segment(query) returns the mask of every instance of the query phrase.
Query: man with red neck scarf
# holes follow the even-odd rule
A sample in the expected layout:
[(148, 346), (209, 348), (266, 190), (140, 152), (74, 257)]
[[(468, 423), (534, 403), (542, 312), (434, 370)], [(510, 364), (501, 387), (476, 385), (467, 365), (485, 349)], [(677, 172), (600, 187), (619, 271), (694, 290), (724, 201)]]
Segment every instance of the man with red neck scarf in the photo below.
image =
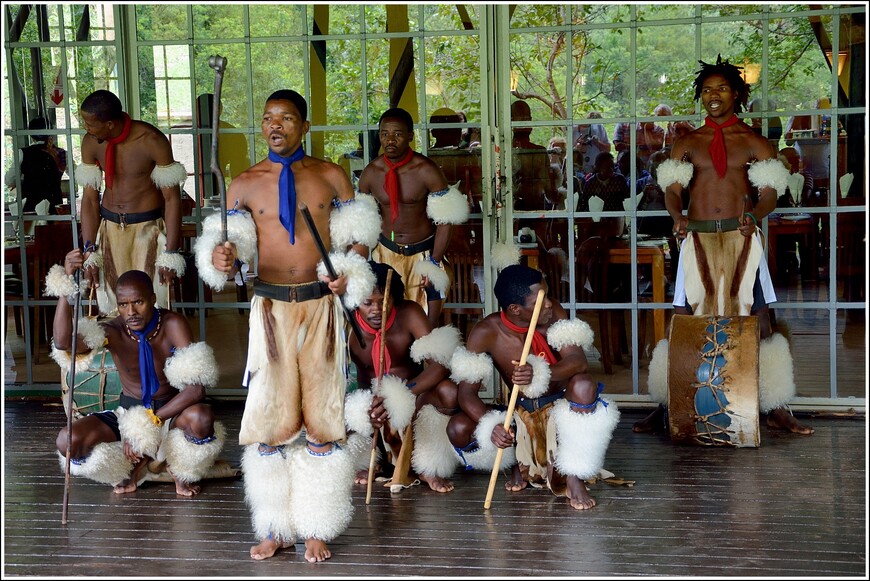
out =
[(420, 304), (427, 313), (433, 327), (440, 325), (440, 316), (452, 272), (445, 257), (454, 224), (462, 224), (467, 220), (469, 212), (467, 198), (453, 186), (449, 186), (441, 169), (434, 161), (412, 149), (413, 133), (413, 120), (408, 112), (397, 107), (383, 112), (379, 122), (379, 136), (383, 154), (368, 164), (360, 176), (359, 192), (373, 195), (380, 205), (382, 223), (378, 246), (373, 249), (372, 259), (393, 266), (405, 281), (406, 297)]
[(84, 188), (81, 209), (82, 240), (86, 243), (85, 275), (92, 285), (97, 287), (97, 297), (101, 313), (113, 313), (117, 307), (114, 287), (119, 275), (129, 270), (143, 270), (152, 277), (158, 305), (168, 306), (169, 285), (176, 276), (183, 276), (186, 262), (179, 253), (181, 242), (181, 186), (187, 178), (187, 172), (182, 164), (174, 160), (170, 142), (160, 130), (147, 122), (131, 119), (115, 94), (106, 90), (97, 90), (85, 98), (80, 107), (82, 123), (87, 132), (82, 141), (82, 163), (75, 170), (76, 183)]
[[(771, 328), (768, 304), (777, 301), (759, 237), (761, 222), (776, 206), (777, 198), (786, 192), (788, 170), (774, 156), (768, 141), (736, 116), (746, 108), (750, 88), (743, 78), (739, 67), (722, 60), (721, 54), (714, 65), (703, 62), (694, 82), (695, 98), (700, 100), (707, 113), (704, 125), (676, 140), (669, 156), (658, 168), (658, 181), (665, 194), (665, 204), (674, 222), (673, 233), (682, 241), (673, 302), (677, 314), (732, 316), (756, 315), (759, 319), (760, 341), (759, 403), (770, 427), (810, 435), (814, 430), (797, 422), (786, 407), (795, 392), (788, 342)], [(664, 407), (668, 395), (667, 374), (667, 340), (663, 339), (655, 349), (650, 364), (649, 392), (653, 400), (661, 404), (649, 417), (635, 424), (634, 431), (649, 431), (663, 427)], [(683, 215), (682, 194), (685, 187), (689, 192), (688, 211)], [(728, 280), (713, 274), (721, 271), (730, 274)], [(753, 188), (759, 193), (755, 199)]]
[[(587, 481), (600, 475), (609, 441), (621, 415), (615, 403), (600, 396), (603, 385), (592, 380), (584, 350), (592, 347), (593, 333), (586, 323), (578, 319), (571, 320), (559, 302), (544, 297), (526, 365), (519, 365), (539, 289), (548, 290), (541, 272), (522, 265), (507, 266), (499, 275), (494, 290), (500, 309), (475, 325), (468, 337), (467, 348), (458, 347), (451, 360), (451, 379), (458, 383), (458, 399), (461, 410), (448, 423), (447, 432), (461, 464), (468, 470), (492, 471), (498, 448), (505, 449), (499, 469), (512, 468), (512, 476), (505, 484), (506, 490), (514, 492), (525, 489), (530, 484), (547, 486), (555, 495), (567, 497), (568, 505), (577, 510), (587, 510), (597, 505), (586, 487)], [(515, 427), (504, 430), (505, 410), (485, 405), (479, 394), (481, 383), (492, 374), (493, 365), (506, 385), (517, 385), (520, 391), (514, 416)]]
[[(390, 447), (395, 465), (407, 425), (413, 424), (413, 448), (411, 464), (416, 474), (434, 491), (445, 493), (453, 491), (454, 485), (440, 469), (440, 463), (436, 462), (438, 448), (452, 452), (446, 433), (446, 427), (451, 415), (457, 412), (456, 385), (448, 379), (450, 358), (460, 342), (459, 331), (450, 325), (433, 329), (420, 304), (404, 299), (404, 286), (401, 277), (388, 265), (371, 261), (370, 265), (377, 279), (371, 295), (362, 301), (354, 314), (364, 334), (366, 344), (362, 346), (355, 335), (349, 339), (350, 356), (356, 367), (359, 389), (348, 396), (346, 407), (349, 427), (367, 436), (372, 435), (372, 428), (383, 428), (384, 440)], [(365, 454), (357, 471), (356, 483), (366, 485), (370, 456)], [(393, 270), (385, 313), (383, 307), (388, 273)], [(382, 336), (385, 343), (383, 373), (380, 369)]]

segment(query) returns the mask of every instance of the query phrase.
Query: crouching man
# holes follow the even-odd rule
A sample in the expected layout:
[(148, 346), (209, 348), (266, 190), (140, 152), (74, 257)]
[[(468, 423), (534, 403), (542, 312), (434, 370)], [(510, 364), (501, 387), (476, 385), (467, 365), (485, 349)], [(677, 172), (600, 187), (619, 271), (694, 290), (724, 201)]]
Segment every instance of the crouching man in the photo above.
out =
[[(91, 413), (73, 423), (70, 447), (71, 474), (114, 486), (114, 493), (132, 493), (145, 478), (150, 460), (164, 461), (175, 482), (177, 495), (192, 496), (200, 492), (198, 484), (215, 462), (223, 446), (226, 433), (223, 425), (215, 421), (211, 407), (202, 402), (206, 388), (216, 385), (219, 374), (212, 349), (205, 342), (193, 343), (189, 323), (179, 314), (158, 308), (151, 278), (143, 271), (131, 270), (119, 276), (115, 289), (119, 316), (103, 322), (82, 318), (78, 321), (75, 369), (83, 372), (98, 349), (105, 345), (116, 363), (122, 387), (120, 406), (116, 410)], [(64, 266), (54, 265), (46, 278), (46, 294), (59, 297), (53, 325), (52, 356), (66, 373), (71, 365), (72, 315), (71, 301), (79, 289), (71, 276), (85, 262), (82, 252), (77, 249), (66, 254)], [(65, 471), (68, 436), (66, 427), (60, 431), (56, 443), (61, 466)]]

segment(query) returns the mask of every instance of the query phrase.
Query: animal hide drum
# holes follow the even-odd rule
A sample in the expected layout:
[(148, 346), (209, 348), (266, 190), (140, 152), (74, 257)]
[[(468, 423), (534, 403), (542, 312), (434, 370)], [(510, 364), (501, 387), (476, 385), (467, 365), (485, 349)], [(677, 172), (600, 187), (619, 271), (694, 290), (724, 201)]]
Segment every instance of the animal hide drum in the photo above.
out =
[(759, 424), (759, 329), (756, 316), (741, 316), (729, 317), (674, 315), (669, 339), (668, 372), (668, 416), (669, 430), (673, 441), (708, 446), (758, 447), (760, 443)]

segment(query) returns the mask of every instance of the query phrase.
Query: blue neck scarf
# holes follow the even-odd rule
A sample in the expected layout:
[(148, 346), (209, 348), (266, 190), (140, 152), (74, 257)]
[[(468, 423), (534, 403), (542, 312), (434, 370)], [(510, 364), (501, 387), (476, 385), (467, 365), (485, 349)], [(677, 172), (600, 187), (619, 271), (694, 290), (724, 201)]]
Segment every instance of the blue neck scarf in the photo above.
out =
[(143, 406), (147, 409), (151, 407), (152, 399), (153, 395), (156, 394), (160, 386), (154, 364), (153, 353), (152, 348), (147, 337), (151, 333), (157, 328), (160, 318), (159, 309), (155, 309), (154, 314), (151, 320), (142, 331), (138, 331), (127, 328), (138, 338), (139, 350), (139, 367)]
[(291, 244), (295, 244), (296, 192), (294, 174), (290, 166), (293, 162), (301, 160), (305, 155), (304, 149), (300, 146), (290, 157), (283, 157), (271, 151), (268, 155), (269, 160), (275, 163), (281, 163), (283, 167), (279, 180), (279, 216), (281, 224), (289, 231), (289, 240)]

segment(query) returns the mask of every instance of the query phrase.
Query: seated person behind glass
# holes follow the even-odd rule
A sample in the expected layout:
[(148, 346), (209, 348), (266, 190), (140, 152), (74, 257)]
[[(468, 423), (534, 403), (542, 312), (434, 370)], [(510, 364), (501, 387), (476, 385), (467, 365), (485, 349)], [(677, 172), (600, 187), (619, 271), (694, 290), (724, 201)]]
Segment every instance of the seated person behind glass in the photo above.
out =
[[(628, 184), (623, 176), (615, 172), (615, 164), (612, 154), (603, 151), (596, 158), (594, 167), (595, 171), (588, 177), (583, 186), (583, 193), (581, 197), (580, 212), (590, 212), (589, 199), (596, 196), (604, 201), (602, 211), (624, 211), (623, 200), (629, 197), (630, 192)], [(587, 235), (612, 236), (618, 236), (622, 234), (624, 227), (624, 217), (606, 217), (591, 225), (592, 232)]]

